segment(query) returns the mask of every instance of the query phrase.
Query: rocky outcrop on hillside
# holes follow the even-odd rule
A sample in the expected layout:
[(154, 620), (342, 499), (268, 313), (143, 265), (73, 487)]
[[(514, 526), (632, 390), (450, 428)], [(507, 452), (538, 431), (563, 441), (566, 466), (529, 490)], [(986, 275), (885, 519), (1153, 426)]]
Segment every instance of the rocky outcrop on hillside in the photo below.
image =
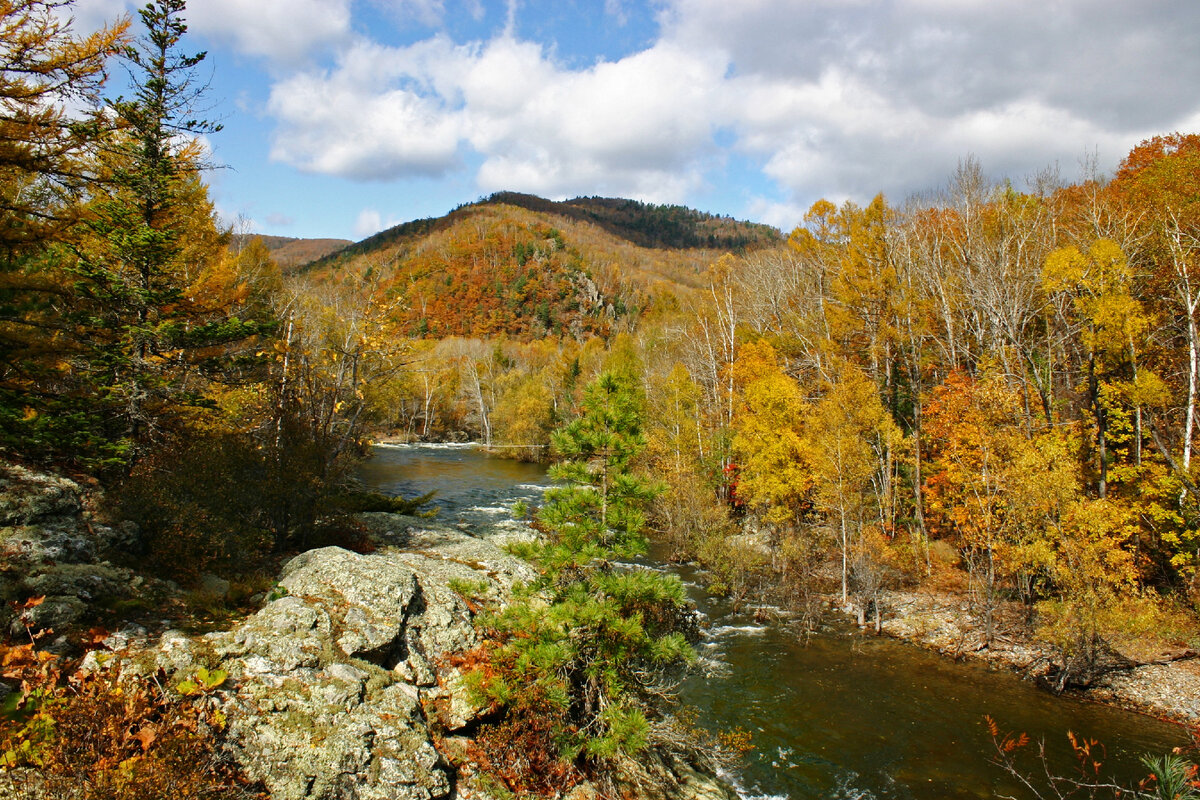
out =
[[(65, 477), (36, 472), (17, 465), (0, 465), (0, 626), (12, 636), (22, 638), (33, 632), (50, 629), (58, 634), (49, 649), (66, 650), (71, 646), (63, 631), (73, 625), (86, 623), (99, 612), (127, 602), (152, 604), (168, 590), (167, 586), (106, 560), (113, 551), (131, 549), (137, 539), (136, 525), (107, 523), (93, 504), (91, 495), (75, 481)], [(25, 600), (43, 598), (35, 605), (25, 605)]]

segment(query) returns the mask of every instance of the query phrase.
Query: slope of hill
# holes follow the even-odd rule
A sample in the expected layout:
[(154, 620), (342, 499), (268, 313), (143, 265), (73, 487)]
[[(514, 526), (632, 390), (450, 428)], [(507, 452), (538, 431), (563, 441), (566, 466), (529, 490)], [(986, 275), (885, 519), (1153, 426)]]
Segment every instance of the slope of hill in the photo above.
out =
[(310, 239), (252, 234), (233, 234), (232, 241), (235, 247), (243, 245), (256, 238), (262, 241), (282, 271), (288, 272), (312, 262), (335, 253), (352, 244), (350, 240), (317, 238)]
[[(772, 246), (782, 241), (780, 233), (769, 226), (740, 222), (678, 207), (650, 206), (632, 201), (589, 198), (560, 202), (506, 192), (460, 208), (441, 218), (417, 220), (388, 229), (304, 267), (317, 280), (323, 274), (357, 266), (385, 269), (390, 287), (405, 298), (404, 323), (413, 334), (431, 337), (506, 335), (521, 338), (566, 334), (581, 337), (627, 327), (639, 312), (658, 303), (674, 303), (705, 285), (704, 270), (725, 252)], [(684, 246), (690, 242), (719, 242), (721, 247)]]

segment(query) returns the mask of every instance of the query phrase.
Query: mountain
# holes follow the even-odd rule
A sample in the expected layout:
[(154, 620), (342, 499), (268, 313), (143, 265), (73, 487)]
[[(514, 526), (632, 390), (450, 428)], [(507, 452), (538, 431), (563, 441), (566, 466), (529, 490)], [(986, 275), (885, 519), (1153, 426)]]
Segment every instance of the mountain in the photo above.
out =
[(443, 217), (407, 222), (342, 249), (303, 267), (314, 278), (355, 266), (383, 271), (388, 287), (405, 298), (404, 322), (414, 334), (431, 337), (507, 335), (521, 339), (549, 335), (604, 335), (630, 324), (638, 314), (656, 304), (675, 303), (706, 285), (705, 269), (724, 254), (778, 245), (783, 239), (779, 231), (766, 225), (739, 221), (678, 206), (657, 206), (624, 199), (594, 198), (554, 201), (517, 193), (501, 193), (458, 208)]
[(299, 238), (253, 234), (233, 234), (232, 243), (236, 248), (242, 246), (254, 239), (260, 239), (270, 252), (273, 259), (283, 272), (288, 272), (341, 250), (354, 243), (350, 240), (319, 238)]

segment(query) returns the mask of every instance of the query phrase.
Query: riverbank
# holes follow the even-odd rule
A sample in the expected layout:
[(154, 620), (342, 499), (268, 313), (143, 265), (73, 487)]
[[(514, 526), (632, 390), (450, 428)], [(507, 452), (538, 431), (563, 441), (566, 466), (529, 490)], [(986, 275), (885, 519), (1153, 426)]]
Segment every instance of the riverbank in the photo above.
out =
[[(1058, 664), (1059, 656), (1053, 647), (1033, 636), (1019, 609), (1010, 607), (1000, 609), (998, 631), (991, 646), (985, 646), (982, 625), (972, 615), (966, 598), (960, 595), (933, 591), (889, 591), (881, 594), (880, 604), (883, 609), (882, 633), (925, 647), (955, 660), (970, 659), (1011, 670), (1032, 681), (1046, 683)], [(1115, 664), (1086, 688), (1069, 688), (1066, 693), (1088, 700), (1117, 706), (1189, 726), (1200, 725), (1200, 659), (1195, 651), (1175, 648), (1161, 651), (1152, 661)]]

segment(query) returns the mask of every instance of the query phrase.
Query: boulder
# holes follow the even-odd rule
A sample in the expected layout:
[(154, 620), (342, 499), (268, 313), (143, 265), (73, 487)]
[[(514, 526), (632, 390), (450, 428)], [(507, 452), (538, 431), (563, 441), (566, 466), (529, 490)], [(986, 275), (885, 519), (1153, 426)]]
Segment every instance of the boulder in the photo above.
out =
[(23, 583), (27, 592), (33, 595), (69, 595), (90, 603), (127, 595), (143, 587), (145, 580), (128, 569), (116, 567), (106, 562), (96, 563), (76, 563), (56, 564), (26, 578)]
[[(450, 795), (453, 771), (433, 746), (423, 698), (433, 705), (443, 690), (436, 688), (448, 654), (477, 645), (467, 602), (444, 582), (454, 576), (486, 581), (488, 575), (426, 555), (406, 560), (394, 551), (365, 556), (330, 546), (299, 555), (284, 567), (279, 584), (287, 592), (233, 629), (193, 639), (175, 631), (164, 635), (150, 657), (126, 656), (123, 667), (133, 673), (165, 669), (176, 684), (202, 667), (225, 670), (229, 679), (214, 694), (228, 720), (228, 744), (249, 778), (264, 781), (274, 800), (329, 798), (432, 800)], [(462, 719), (472, 714), (462, 686), (452, 706)]]
[(227, 596), (230, 590), (231, 586), (230, 582), (212, 573), (205, 573), (200, 576), (198, 589), (203, 593), (214, 597), (223, 598)]
[(64, 477), (31, 471), (23, 467), (10, 464), (0, 468), (0, 527), (25, 526), (54, 517), (69, 517), (77, 514), (82, 510), (81, 490), (77, 483)]
[[(474, 778), (467, 739), (444, 734), (466, 733), (489, 708), (473, 695), (451, 656), (479, 646), (473, 622), (474, 601), (486, 596), (503, 602), (515, 581), (533, 579), (533, 568), (487, 541), (418, 518), (370, 514), (363, 517), (381, 549), (367, 556), (330, 546), (301, 554), (285, 565), (278, 585), (286, 592), (231, 630), (195, 637), (171, 630), (149, 647), (140, 645), (141, 631), (111, 638), (112, 653), (102, 658), (89, 654), (90, 669), (118, 669), (132, 681), (163, 669), (171, 686), (195, 677), (201, 667), (227, 673), (204, 701), (218, 704), (227, 721), (225, 745), (251, 781), (263, 781), (273, 800), (436, 800), (452, 797), (492, 800), (490, 786)], [(662, 779), (698, 800), (729, 800), (719, 786), (678, 763), (631, 775), (631, 787)], [(435, 746), (434, 730), (439, 732), (444, 757)]]

